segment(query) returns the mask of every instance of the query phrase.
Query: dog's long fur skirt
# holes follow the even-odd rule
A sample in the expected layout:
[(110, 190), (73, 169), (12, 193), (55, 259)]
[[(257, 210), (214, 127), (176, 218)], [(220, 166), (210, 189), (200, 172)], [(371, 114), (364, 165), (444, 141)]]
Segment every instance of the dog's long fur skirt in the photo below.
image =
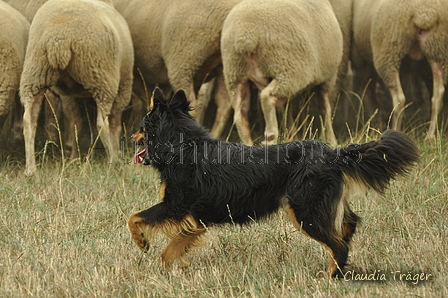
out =
[(241, 144), (224, 142), (211, 138), (206, 130), (196, 123), (189, 113), (190, 107), (183, 91), (178, 91), (169, 101), (165, 99), (160, 89), (156, 89), (151, 100), (148, 113), (142, 121), (140, 131), (132, 136), (134, 141), (145, 146), (145, 150), (139, 155), (139, 162), (155, 167), (161, 174), (161, 202), (148, 209), (133, 213), (129, 219), (129, 227), (134, 241), (140, 249), (147, 252), (151, 237), (157, 232), (162, 232), (172, 239), (162, 255), (162, 262), (168, 266), (198, 244), (209, 226), (227, 223), (243, 224), (266, 218), (283, 206), (297, 229), (324, 245), (331, 254), (329, 272), (330, 276), (341, 276), (347, 262), (349, 246), (360, 219), (350, 208), (348, 201), (351, 186), (358, 184), (383, 194), (391, 179), (406, 173), (419, 159), (418, 149), (404, 133), (389, 130), (384, 133), (380, 140), (362, 144), (354, 144), (341, 148), (333, 149), (321, 142), (314, 140), (292, 142), (269, 146), (246, 146)]

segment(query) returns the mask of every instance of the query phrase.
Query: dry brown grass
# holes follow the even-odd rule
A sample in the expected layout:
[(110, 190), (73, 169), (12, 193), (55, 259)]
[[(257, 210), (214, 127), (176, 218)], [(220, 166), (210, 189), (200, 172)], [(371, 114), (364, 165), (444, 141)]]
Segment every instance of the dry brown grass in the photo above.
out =
[[(167, 242), (165, 238), (158, 236), (147, 254), (142, 253), (132, 242), (127, 227), (128, 216), (134, 211), (149, 207), (157, 202), (158, 176), (151, 168), (133, 164), (105, 165), (100, 162), (89, 164), (69, 163), (61, 170), (62, 164), (56, 161), (46, 161), (34, 179), (23, 176), (23, 165), (8, 161), (0, 163), (0, 222), (0, 297), (279, 297), (448, 297), (448, 199), (447, 136), (432, 144), (418, 142), (423, 154), (422, 162), (407, 178), (394, 181), (384, 197), (373, 194), (355, 197), (351, 201), (352, 207), (363, 219), (363, 224), (355, 235), (348, 269), (356, 273), (375, 273), (378, 280), (384, 272), (386, 281), (353, 281), (350, 274), (347, 281), (327, 279), (325, 272), (328, 264), (327, 252), (321, 245), (299, 233), (289, 221), (285, 213), (281, 212), (266, 221), (243, 227), (228, 225), (209, 229), (207, 245), (189, 253), (190, 266), (167, 271), (161, 266), (159, 257)], [(413, 280), (406, 282), (395, 280), (392, 273), (397, 271), (415, 278), (420, 273), (431, 274), (431, 280), (427, 282)]]

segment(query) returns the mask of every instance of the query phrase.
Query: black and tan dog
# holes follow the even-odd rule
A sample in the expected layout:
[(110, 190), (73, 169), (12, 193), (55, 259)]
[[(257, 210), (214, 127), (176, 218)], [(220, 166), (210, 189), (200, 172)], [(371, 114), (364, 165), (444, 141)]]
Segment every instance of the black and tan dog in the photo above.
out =
[(347, 261), (350, 242), (360, 219), (350, 208), (347, 200), (350, 186), (360, 184), (383, 194), (391, 179), (406, 172), (419, 158), (418, 150), (414, 144), (405, 134), (395, 131), (386, 131), (380, 140), (362, 144), (353, 144), (336, 150), (316, 140), (292, 142), (269, 146), (246, 146), (241, 144), (223, 142), (210, 137), (208, 131), (197, 124), (189, 113), (190, 107), (184, 92), (179, 90), (169, 101), (165, 99), (160, 89), (155, 89), (149, 105), (149, 111), (142, 121), (140, 131), (133, 136), (134, 141), (145, 146), (144, 150), (137, 155), (137, 162), (154, 166), (161, 174), (161, 202), (148, 209), (133, 213), (129, 219), (129, 227), (134, 241), (141, 250), (147, 252), (152, 236), (157, 232), (162, 232), (172, 239), (162, 255), (163, 264), (169, 265), (200, 243), (201, 238), (209, 226), (227, 223), (243, 224), (268, 217), (281, 207), (285, 208), (296, 228), (324, 245), (331, 254), (329, 272), (331, 276), (341, 275)]

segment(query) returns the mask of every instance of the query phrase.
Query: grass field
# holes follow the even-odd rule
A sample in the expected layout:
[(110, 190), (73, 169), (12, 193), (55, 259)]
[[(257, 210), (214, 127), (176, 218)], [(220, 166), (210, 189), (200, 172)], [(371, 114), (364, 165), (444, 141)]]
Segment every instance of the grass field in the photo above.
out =
[(132, 212), (149, 207), (158, 201), (158, 174), (149, 168), (131, 163), (108, 165), (104, 162), (84, 163), (77, 161), (65, 164), (51, 158), (41, 165), (36, 176), (31, 178), (23, 176), (23, 159), (3, 159), (0, 165), (0, 243), (0, 297), (301, 297), (448, 297), (448, 143), (446, 135), (431, 143), (425, 142), (422, 135), (412, 135), (422, 152), (422, 162), (405, 178), (393, 181), (385, 196), (371, 194), (351, 198), (352, 209), (363, 218), (363, 223), (355, 236), (349, 260), (350, 264), (345, 280), (330, 280), (326, 275), (328, 256), (326, 250), (318, 243), (303, 235), (294, 228), (283, 211), (263, 222), (242, 227), (232, 225), (210, 228), (207, 244), (189, 254), (190, 266), (165, 270), (160, 263), (160, 255), (168, 241), (162, 236), (154, 240), (148, 254), (143, 254), (131, 241), (127, 226), (127, 218)]

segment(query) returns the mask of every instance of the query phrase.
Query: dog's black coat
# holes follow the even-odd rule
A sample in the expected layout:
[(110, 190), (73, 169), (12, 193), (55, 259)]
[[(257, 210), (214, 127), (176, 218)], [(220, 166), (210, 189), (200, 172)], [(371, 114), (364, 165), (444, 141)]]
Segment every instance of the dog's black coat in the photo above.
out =
[[(362, 144), (349, 145), (343, 148), (333, 149), (321, 142), (314, 140), (292, 142), (269, 146), (249, 146), (212, 139), (207, 131), (195, 122), (189, 113), (190, 107), (183, 91), (178, 92), (166, 102), (160, 89), (155, 89), (153, 96), (154, 104), (152, 109), (143, 119), (140, 132), (145, 135), (146, 156), (144, 162), (159, 170), (165, 190), (162, 202), (148, 209), (133, 214), (142, 224), (153, 227), (160, 226), (167, 221), (180, 222), (190, 215), (198, 225), (210, 225), (224, 223), (235, 223), (242, 224), (267, 217), (282, 206), (287, 206), (293, 221), (304, 232), (328, 247), (337, 264), (330, 269), (332, 275), (337, 275), (346, 264), (349, 244), (360, 218), (350, 210), (344, 192), (347, 180), (350, 179), (382, 193), (394, 177), (404, 173), (419, 160), (418, 149), (405, 134), (395, 131), (386, 131), (380, 140)], [(339, 205), (342, 209), (340, 227), (336, 227)]]

